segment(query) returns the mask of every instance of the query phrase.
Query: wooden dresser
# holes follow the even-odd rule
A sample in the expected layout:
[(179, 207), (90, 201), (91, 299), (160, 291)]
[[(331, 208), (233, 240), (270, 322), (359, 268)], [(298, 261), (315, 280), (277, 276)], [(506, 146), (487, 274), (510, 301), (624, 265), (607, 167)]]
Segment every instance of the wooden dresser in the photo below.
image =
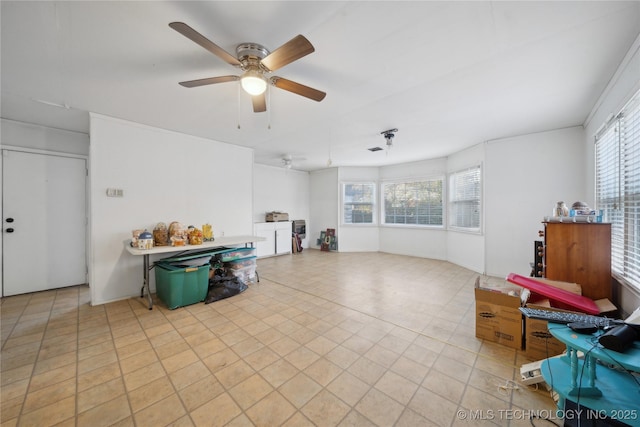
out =
[(582, 286), (582, 295), (595, 300), (606, 298), (611, 300), (611, 224), (605, 223), (598, 223), (544, 222), (544, 276), (548, 279), (576, 283)]

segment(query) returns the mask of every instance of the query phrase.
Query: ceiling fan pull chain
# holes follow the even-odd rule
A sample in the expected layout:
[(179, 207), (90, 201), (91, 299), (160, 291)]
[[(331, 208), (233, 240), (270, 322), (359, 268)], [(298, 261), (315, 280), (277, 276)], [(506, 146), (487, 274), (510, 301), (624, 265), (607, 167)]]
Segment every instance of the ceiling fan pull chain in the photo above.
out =
[(267, 109), (268, 125), (267, 127), (270, 131), (271, 127), (271, 113), (270, 115), (271, 107), (271, 85), (268, 85), (267, 96), (267, 101), (268, 107)]
[(237, 129), (241, 129), (240, 120), (240, 111), (241, 91), (241, 86), (239, 82), (237, 85)]

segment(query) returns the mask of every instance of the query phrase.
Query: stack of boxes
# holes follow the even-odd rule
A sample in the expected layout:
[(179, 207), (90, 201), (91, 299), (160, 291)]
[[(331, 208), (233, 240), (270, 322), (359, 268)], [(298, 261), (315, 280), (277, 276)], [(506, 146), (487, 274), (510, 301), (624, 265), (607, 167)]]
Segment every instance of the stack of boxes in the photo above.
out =
[[(527, 318), (519, 311), (519, 307), (524, 306), (554, 310), (546, 300), (533, 302), (527, 300), (521, 288), (506, 282), (500, 285), (486, 286), (480, 283), (480, 278), (477, 278), (475, 288), (476, 312), (476, 337), (501, 344), (519, 350), (523, 350), (526, 357), (532, 360), (540, 360), (560, 354), (566, 349), (565, 345), (551, 335), (548, 330), (548, 322), (543, 320)], [(558, 287), (580, 295), (582, 288), (578, 285), (572, 283), (545, 281), (546, 284)]]

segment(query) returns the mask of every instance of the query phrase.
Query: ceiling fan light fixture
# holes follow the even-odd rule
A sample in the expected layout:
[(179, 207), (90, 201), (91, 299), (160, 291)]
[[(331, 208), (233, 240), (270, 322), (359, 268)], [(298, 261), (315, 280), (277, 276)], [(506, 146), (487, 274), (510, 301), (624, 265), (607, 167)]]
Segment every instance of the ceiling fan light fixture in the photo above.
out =
[(393, 145), (393, 139), (395, 136), (395, 132), (399, 132), (397, 128), (393, 129), (391, 129), (381, 132), (381, 133), (384, 137), (386, 141), (387, 149), (391, 149)]
[(264, 77), (260, 72), (253, 70), (248, 70), (242, 75), (241, 79), (241, 85), (244, 90), (248, 93), (253, 96), (260, 95), (265, 92), (267, 87), (267, 83)]
[(267, 105), (268, 97), (264, 95), (269, 85), (318, 102), (322, 101), (325, 97), (326, 93), (290, 80), (275, 76), (267, 77), (270, 73), (306, 56), (315, 50), (312, 44), (303, 35), (298, 35), (271, 52), (263, 46), (257, 43), (249, 42), (242, 43), (236, 46), (236, 56), (231, 54), (183, 22), (170, 22), (169, 27), (199, 45), (225, 62), (243, 71), (242, 75), (230, 75), (178, 82), (181, 86), (189, 88), (241, 80), (240, 85), (244, 91), (252, 96), (253, 112), (258, 113), (267, 111)]

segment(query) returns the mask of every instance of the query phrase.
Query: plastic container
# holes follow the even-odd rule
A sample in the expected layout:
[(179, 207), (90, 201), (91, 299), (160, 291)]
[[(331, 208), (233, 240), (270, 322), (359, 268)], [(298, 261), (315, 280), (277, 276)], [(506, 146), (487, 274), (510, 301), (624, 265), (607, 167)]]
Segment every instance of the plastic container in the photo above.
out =
[(256, 255), (256, 248), (234, 248), (227, 251), (221, 254), (222, 260), (224, 262), (228, 262), (240, 259), (251, 257)]
[(156, 294), (169, 309), (173, 309), (203, 301), (206, 297), (208, 289), (209, 271), (209, 264), (200, 266), (184, 267), (180, 267), (162, 262), (155, 262)]
[(248, 266), (243, 268), (235, 269), (227, 269), (226, 271), (228, 276), (232, 275), (240, 279), (245, 283), (253, 282), (256, 278), (256, 272), (255, 266)]
[(247, 267), (253, 267), (255, 270), (256, 264), (256, 257), (251, 257), (249, 258), (239, 259), (232, 261), (226, 262), (224, 265), (225, 268), (230, 269), (236, 270), (241, 269)]
[(206, 256), (201, 256), (197, 258), (187, 259), (172, 261), (163, 261), (164, 263), (169, 264), (176, 266), (181, 266), (185, 267), (194, 266), (200, 266), (204, 265), (209, 264), (212, 257), (211, 255), (204, 255)]
[(173, 257), (163, 258), (157, 262), (165, 264), (170, 264), (176, 266), (199, 266), (209, 264), (212, 257), (214, 251), (199, 251), (197, 252), (191, 252)]

